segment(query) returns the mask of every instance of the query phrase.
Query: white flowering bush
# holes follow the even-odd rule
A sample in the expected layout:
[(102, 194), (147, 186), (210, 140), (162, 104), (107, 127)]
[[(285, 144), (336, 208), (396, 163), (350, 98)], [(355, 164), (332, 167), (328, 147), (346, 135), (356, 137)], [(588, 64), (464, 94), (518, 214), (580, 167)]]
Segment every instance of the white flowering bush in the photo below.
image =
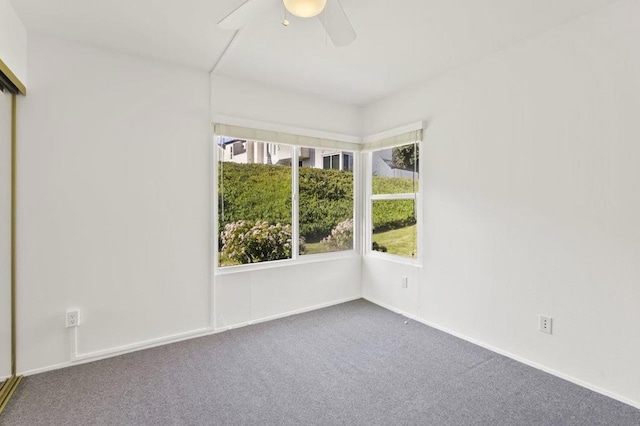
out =
[(353, 219), (349, 219), (339, 223), (332, 231), (330, 235), (325, 238), (321, 241), (322, 244), (329, 247), (334, 251), (341, 250), (350, 250), (353, 246)]
[[(265, 221), (248, 221), (240, 220), (226, 225), (220, 236), (222, 247), (222, 252), (228, 259), (241, 264), (247, 264), (292, 258), (292, 229), (290, 224), (284, 225), (279, 223), (272, 225)], [(300, 240), (300, 249), (304, 251), (304, 241)]]

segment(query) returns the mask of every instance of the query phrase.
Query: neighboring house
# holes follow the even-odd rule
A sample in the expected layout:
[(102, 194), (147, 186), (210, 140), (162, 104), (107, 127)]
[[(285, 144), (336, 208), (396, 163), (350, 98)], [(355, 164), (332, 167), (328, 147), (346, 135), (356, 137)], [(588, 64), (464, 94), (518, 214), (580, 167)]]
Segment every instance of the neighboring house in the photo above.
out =
[(216, 142), (219, 149), (219, 159), (223, 161), (245, 164), (258, 164), (291, 165), (294, 149), (298, 151), (299, 166), (304, 167), (353, 171), (353, 153), (336, 150), (299, 147), (274, 143), (243, 140), (220, 137)]
[(389, 177), (404, 178), (414, 178), (414, 172), (415, 171), (397, 167), (393, 165), (393, 148), (374, 152), (372, 160), (372, 174), (375, 176)]

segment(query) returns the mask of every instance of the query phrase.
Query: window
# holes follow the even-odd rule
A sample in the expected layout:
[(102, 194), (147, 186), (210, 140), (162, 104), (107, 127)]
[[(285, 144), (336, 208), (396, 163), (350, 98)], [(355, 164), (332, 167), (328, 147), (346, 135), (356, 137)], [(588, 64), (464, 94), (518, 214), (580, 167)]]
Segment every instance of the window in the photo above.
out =
[(234, 156), (236, 155), (240, 155), (246, 152), (246, 141), (236, 141), (231, 147), (231, 155)]
[(374, 151), (370, 155), (371, 162), (370, 219), (371, 250), (412, 259), (416, 259), (418, 247), (417, 214), (419, 190), (419, 147), (418, 142)]
[[(301, 255), (341, 251), (353, 249), (354, 205), (354, 174), (339, 168), (340, 153), (322, 157), (322, 164), (310, 163), (299, 169), (299, 202), (300, 234), (304, 240), (304, 250), (300, 250)], [(311, 149), (310, 157), (320, 158), (316, 150)], [(325, 167), (329, 158), (331, 162), (331, 167)]]
[[(340, 162), (344, 155), (350, 156), (349, 168), (353, 170), (353, 153), (340, 153), (325, 155), (326, 150), (251, 140), (242, 141), (243, 150), (236, 150), (230, 139), (216, 136), (216, 144), (218, 163), (217, 187), (218, 195), (218, 267), (224, 267), (291, 259), (318, 254), (352, 250), (354, 246), (354, 174), (340, 168)], [(326, 168), (327, 160), (330, 167)]]
[(291, 167), (285, 163), (270, 163), (269, 147), (264, 144), (247, 140), (246, 149), (242, 154), (226, 155), (226, 150), (231, 149), (236, 153), (236, 145), (227, 146), (218, 142), (218, 192), (219, 266), (228, 266), (277, 260), (290, 259), (292, 255), (292, 173)]
[(342, 153), (336, 153), (328, 155), (323, 155), (323, 168), (328, 169), (339, 170), (353, 172), (353, 153)]
[(329, 170), (331, 169), (336, 170), (340, 170), (340, 154), (335, 154), (333, 155), (327, 155), (323, 157), (323, 169)]

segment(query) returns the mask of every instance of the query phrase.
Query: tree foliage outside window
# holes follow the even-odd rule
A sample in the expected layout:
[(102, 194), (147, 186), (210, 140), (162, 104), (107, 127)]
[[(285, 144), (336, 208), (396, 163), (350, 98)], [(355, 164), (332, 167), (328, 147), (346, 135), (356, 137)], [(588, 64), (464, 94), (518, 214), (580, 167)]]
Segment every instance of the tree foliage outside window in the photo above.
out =
[(414, 170), (415, 165), (415, 172), (419, 171), (419, 148), (417, 144), (409, 144), (402, 146), (393, 148), (392, 153), (392, 161), (393, 165), (397, 168), (408, 170)]

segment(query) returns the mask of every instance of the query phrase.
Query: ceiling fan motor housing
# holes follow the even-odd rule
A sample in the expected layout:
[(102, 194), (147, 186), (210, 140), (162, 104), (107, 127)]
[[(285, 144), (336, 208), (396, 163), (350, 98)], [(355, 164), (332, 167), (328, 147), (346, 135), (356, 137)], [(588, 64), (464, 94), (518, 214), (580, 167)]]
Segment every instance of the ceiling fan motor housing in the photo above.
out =
[(319, 15), (323, 11), (326, 6), (327, 0), (282, 0), (287, 10), (292, 14), (298, 17), (305, 18), (310, 18)]

